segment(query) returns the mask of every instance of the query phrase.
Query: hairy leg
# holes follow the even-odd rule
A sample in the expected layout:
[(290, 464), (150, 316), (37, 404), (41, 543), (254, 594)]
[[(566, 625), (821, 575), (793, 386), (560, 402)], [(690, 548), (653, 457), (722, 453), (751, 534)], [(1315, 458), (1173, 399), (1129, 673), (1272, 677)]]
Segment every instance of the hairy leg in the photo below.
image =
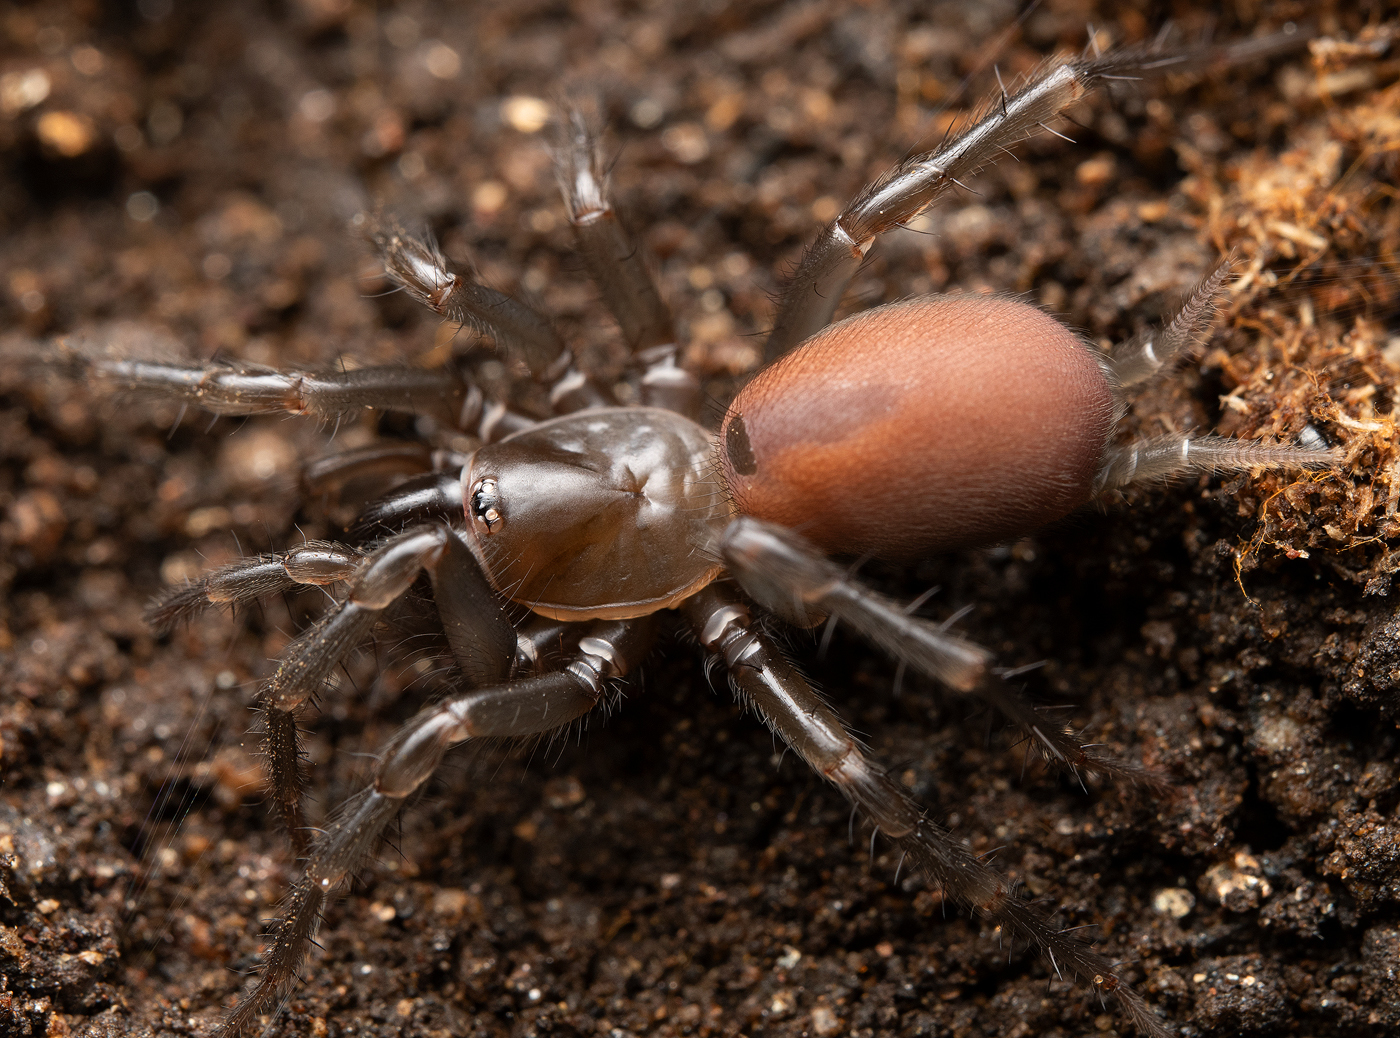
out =
[(845, 290), (877, 236), (914, 218), (962, 179), (972, 175), (1080, 100), (1096, 82), (1123, 67), (1119, 60), (1108, 58), (1095, 61), (1068, 61), (1044, 67), (1013, 93), (1004, 92), (973, 122), (934, 149), (908, 159), (862, 190), (808, 248), (783, 294), (776, 320), (765, 346), (765, 360), (772, 361), (828, 324)]
[(1108, 449), (1096, 480), (1095, 491), (1101, 493), (1135, 484), (1155, 482), (1181, 475), (1219, 470), (1278, 469), (1318, 469), (1336, 465), (1340, 460), (1339, 452), (1326, 448), (1310, 448), (1285, 444), (1270, 444), (1211, 435), (1195, 437), (1179, 434), (1134, 441)]
[(246, 415), (284, 412), (311, 415), (326, 419), (369, 409), (399, 411), (433, 417), (448, 427), (458, 429), (468, 388), (455, 372), (400, 366), (369, 367), (345, 371), (283, 371), (249, 364), (154, 361), (97, 356), (78, 345), (65, 343), (58, 364), (70, 377), (99, 379), (120, 387), (184, 401), (218, 415)]
[(610, 394), (578, 370), (573, 356), (546, 317), (530, 307), (449, 268), (445, 257), (430, 238), (411, 235), (391, 223), (372, 227), (370, 237), (380, 253), (388, 277), (419, 302), (449, 320), (491, 337), (502, 352), (525, 362), (537, 380), (548, 387), (551, 406), (556, 414), (614, 403)]
[(1141, 333), (1114, 348), (1107, 363), (1116, 379), (1120, 406), (1127, 396), (1124, 390), (1142, 385), (1170, 371), (1174, 365), (1192, 353), (1200, 344), (1216, 313), (1219, 296), (1231, 273), (1228, 259), (1222, 261), (1200, 281), (1178, 308), (1175, 314), (1160, 328)]
[(735, 691), (762, 717), (770, 729), (840, 791), (958, 903), (990, 920), (1008, 934), (1036, 945), (1059, 973), (1063, 968), (1101, 993), (1114, 995), (1141, 1032), (1154, 1038), (1165, 1038), (1170, 1032), (1139, 995), (1122, 980), (1113, 964), (1077, 936), (1051, 926), (1029, 902), (1017, 896), (1009, 882), (923, 813), (923, 809), (864, 754), (837, 714), (751, 625), (745, 607), (712, 586), (689, 600), (684, 609), (702, 644), (725, 662)]
[(326, 897), (364, 860), (406, 800), (432, 776), (449, 748), (472, 738), (529, 736), (553, 731), (585, 715), (604, 699), (606, 681), (624, 675), (648, 651), (654, 632), (654, 618), (595, 623), (560, 671), (465, 692), (423, 710), (400, 729), (380, 756), (369, 784), (343, 806), (311, 845), (305, 875), (290, 894), (255, 988), (237, 1005), (218, 1032), (219, 1038), (234, 1038), (245, 1033), (262, 1014), (276, 1008), (286, 996), (317, 929)]
[(700, 399), (699, 381), (677, 363), (678, 344), (671, 313), (663, 302), (647, 266), (643, 250), (622, 224), (612, 203), (597, 131), (581, 110), (566, 110), (555, 157), (557, 177), (569, 212), (577, 247), (599, 292), (621, 328), (625, 341), (646, 367), (641, 382), (643, 404), (665, 407), (693, 418), (698, 414)]
[(1019, 728), (1048, 764), (1077, 777), (1085, 771), (1156, 785), (1161, 781), (1141, 769), (1086, 749), (1071, 730), (1034, 707), (1023, 695), (992, 672), (992, 655), (986, 649), (947, 631), (945, 627), (909, 614), (902, 605), (849, 578), (847, 572), (791, 530), (743, 516), (727, 526), (718, 550), (730, 572), (751, 597), (778, 615), (801, 626), (812, 626), (828, 615), (846, 623), (897, 660), (954, 689), (976, 696)]

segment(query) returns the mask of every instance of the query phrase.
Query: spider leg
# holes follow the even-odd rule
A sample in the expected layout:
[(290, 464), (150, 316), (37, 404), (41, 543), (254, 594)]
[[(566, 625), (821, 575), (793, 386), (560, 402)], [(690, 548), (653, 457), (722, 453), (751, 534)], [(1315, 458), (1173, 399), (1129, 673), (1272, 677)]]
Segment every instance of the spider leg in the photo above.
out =
[(694, 418), (699, 412), (700, 390), (697, 378), (677, 364), (678, 345), (671, 313), (660, 296), (640, 245), (621, 223), (611, 200), (597, 127), (578, 108), (567, 109), (555, 153), (557, 178), (571, 218), (576, 244), (591, 277), (632, 350), (646, 366), (641, 382), (643, 404), (664, 407)]
[(845, 571), (793, 531), (749, 517), (740, 517), (726, 527), (718, 549), (730, 573), (757, 603), (799, 626), (811, 626), (825, 614), (842, 620), (894, 658), (957, 690), (976, 695), (1022, 730), (1047, 763), (1076, 776), (1083, 770), (1151, 783), (1158, 781), (1148, 773), (1123, 762), (1087, 751), (1069, 728), (1034, 707), (1010, 685), (991, 673), (992, 655), (986, 649), (945, 630), (942, 626), (909, 614), (901, 604), (852, 580)]
[(1337, 465), (1341, 459), (1341, 452), (1326, 448), (1317, 449), (1285, 444), (1270, 444), (1211, 435), (1197, 437), (1176, 434), (1138, 440), (1108, 448), (1095, 483), (1096, 494), (1132, 485), (1164, 480), (1174, 476), (1219, 470), (1246, 470), (1254, 468), (1283, 469), (1317, 469)]
[(774, 326), (765, 345), (765, 361), (772, 361), (828, 324), (847, 287), (877, 236), (912, 219), (963, 178), (969, 177), (1039, 130), (1056, 133), (1046, 124), (1064, 112), (1100, 82), (1218, 64), (1227, 67), (1263, 54), (1284, 53), (1305, 45), (1311, 34), (1290, 27), (1284, 32), (1231, 48), (1204, 47), (1163, 55), (1154, 48), (1125, 50), (1087, 60), (1054, 61), (1044, 64), (1013, 92), (1002, 91), (982, 107), (971, 123), (933, 149), (905, 160), (862, 190), (808, 248), (783, 293)]
[(1163, 56), (1150, 50), (1128, 50), (1089, 59), (1055, 61), (1044, 64), (1011, 93), (1003, 90), (983, 106), (972, 121), (935, 148), (906, 160), (863, 189), (807, 249), (782, 296), (774, 326), (765, 345), (765, 360), (770, 362), (827, 325), (845, 290), (877, 236), (914, 218), (952, 187), (1009, 152), (1014, 145), (1041, 130), (1056, 133), (1047, 124), (1080, 100), (1088, 91), (1103, 81), (1166, 72), (1198, 58), (1194, 52)]
[(812, 627), (830, 615), (844, 621), (882, 648), (939, 681), (966, 693), (981, 684), (993, 660), (990, 651), (905, 612), (902, 605), (865, 587), (848, 577), (846, 571), (793, 531), (743, 515), (726, 526), (717, 548), (729, 572), (758, 603), (797, 626)]
[(414, 298), (447, 319), (491, 337), (502, 351), (525, 362), (537, 380), (548, 386), (551, 405), (556, 414), (615, 403), (609, 394), (578, 369), (572, 354), (544, 315), (515, 299), (448, 268), (446, 259), (432, 239), (412, 236), (394, 224), (373, 225), (369, 237), (379, 251), (388, 277)]
[[(1221, 469), (1280, 468), (1313, 469), (1334, 465), (1340, 461), (1340, 453), (1329, 449), (1242, 441), (1229, 437), (1174, 434), (1108, 446), (1094, 486), (1097, 493), (1186, 474)], [(1166, 372), (1198, 345), (1215, 315), (1218, 296), (1230, 274), (1229, 259), (1222, 260), (1188, 296), (1171, 319), (1159, 329), (1137, 335), (1116, 348), (1105, 363), (1116, 380), (1115, 394), (1120, 407), (1126, 406), (1127, 389), (1144, 384)]]
[[(490, 443), (536, 424), (536, 420), (508, 409), (502, 402), (487, 401), (479, 388), (451, 366), (435, 369), (393, 365), (326, 371), (281, 370), (245, 363), (146, 360), (109, 355), (78, 342), (60, 341), (53, 366), (73, 380), (96, 379), (127, 389), (183, 401), (215, 414), (231, 416), (283, 413), (310, 415), (326, 420), (365, 410), (395, 411), (431, 417), (447, 428), (469, 432)], [(585, 407), (604, 399), (593, 394)], [(412, 464), (406, 454), (402, 463)]]
[(301, 806), (300, 753), (295, 714), (353, 649), (363, 642), (381, 613), (410, 588), (422, 570), (429, 571), (450, 647), (469, 682), (476, 684), (505, 679), (516, 652), (516, 637), (500, 600), (489, 586), (469, 550), (448, 525), (420, 526), (388, 539), (370, 553), (326, 542), (311, 542), (289, 551), (259, 556), (226, 566), (157, 599), (148, 610), (148, 621), (159, 631), (167, 631), (211, 604), (237, 604), (302, 585), (322, 585), (348, 580), (348, 593), (339, 606), (292, 642), (273, 676), (260, 692), (265, 729), (264, 746), (272, 798), (280, 807), (298, 853), (305, 851), (309, 838)]
[(251, 364), (170, 362), (91, 356), (69, 347), (62, 362), (73, 378), (98, 378), (125, 388), (185, 401), (218, 415), (249, 415), (281, 412), (312, 415), (325, 419), (368, 409), (399, 411), (432, 417), (451, 428), (461, 428), (469, 390), (459, 375), (450, 371), (398, 366), (369, 367), (345, 371), (281, 371)]
[(725, 660), (735, 692), (761, 716), (770, 729), (833, 785), (956, 901), (991, 921), (1006, 933), (1034, 944), (1059, 972), (1064, 969), (1102, 993), (1115, 995), (1138, 1029), (1146, 1035), (1163, 1038), (1170, 1032), (1134, 990), (1119, 976), (1111, 962), (1074, 934), (1052, 927), (1030, 903), (1016, 895), (1009, 882), (923, 813), (923, 809), (866, 756), (837, 714), (776, 649), (752, 629), (746, 607), (713, 585), (689, 599), (682, 607), (705, 648)]
[(932, 150), (908, 159), (865, 188), (818, 237), (808, 249), (783, 294), (775, 323), (765, 346), (765, 360), (773, 360), (826, 325), (876, 236), (913, 219), (954, 185), (996, 159), (1006, 149), (1032, 135), (1081, 98), (1103, 76), (1122, 67), (1117, 58), (1090, 61), (1066, 61), (1044, 67), (1014, 92), (996, 97), (973, 122)]
[(1124, 390), (1144, 384), (1171, 370), (1172, 366), (1190, 354), (1201, 342), (1216, 314), (1219, 295), (1231, 273), (1229, 258), (1223, 260), (1199, 282), (1179, 307), (1171, 319), (1158, 329), (1149, 329), (1116, 346), (1107, 360), (1107, 365), (1117, 382), (1116, 394), (1120, 407), (1126, 398)]
[(229, 1015), (218, 1033), (219, 1038), (233, 1038), (244, 1033), (260, 1015), (276, 1007), (285, 996), (319, 924), (324, 900), (365, 858), (404, 803), (431, 776), (450, 747), (473, 738), (530, 736), (557, 730), (588, 713), (604, 699), (606, 681), (624, 675), (648, 650), (656, 628), (653, 617), (596, 623), (579, 643), (577, 650), (559, 671), (460, 693), (423, 710), (398, 731), (379, 758), (369, 785), (345, 804), (311, 844), (305, 875), (292, 891), (273, 936), (258, 984)]
[(482, 285), (472, 277), (449, 270), (445, 256), (431, 237), (411, 235), (392, 221), (371, 223), (369, 237), (383, 260), (387, 277), (423, 305), (451, 321), (492, 338), (501, 351), (524, 362), (536, 376), (558, 364), (569, 352), (547, 316), (506, 294)]
[[(469, 681), (479, 677), (503, 679), (514, 656), (515, 635), (502, 606), (459, 537), (446, 524), (414, 528), (389, 539), (362, 559), (350, 579), (346, 597), (337, 607), (288, 645), (276, 670), (259, 694), (266, 729), (264, 742), (271, 798), (280, 806), (298, 854), (305, 852), (310, 838), (301, 807), (303, 782), (295, 714), (357, 646), (364, 642), (381, 613), (407, 592), (424, 569), (433, 577), (436, 590), (474, 602), (478, 608), (470, 623), (458, 622), (447, 636)], [(453, 585), (470, 584), (466, 591)]]
[(327, 541), (309, 541), (293, 549), (246, 558), (208, 573), (182, 587), (169, 589), (150, 602), (144, 619), (159, 634), (167, 633), (212, 605), (226, 604), (236, 606), (303, 585), (326, 585), (350, 578), (363, 560), (363, 553), (357, 549)]

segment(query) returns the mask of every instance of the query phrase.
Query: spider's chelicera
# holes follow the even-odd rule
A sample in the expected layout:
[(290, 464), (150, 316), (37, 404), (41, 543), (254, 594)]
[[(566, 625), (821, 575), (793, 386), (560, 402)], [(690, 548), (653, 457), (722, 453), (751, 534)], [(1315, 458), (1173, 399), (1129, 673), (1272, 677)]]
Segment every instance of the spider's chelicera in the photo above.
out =
[[(1115, 998), (1143, 1033), (1166, 1034), (1166, 1027), (1105, 958), (1076, 935), (1056, 929), (999, 874), (934, 821), (862, 749), (841, 719), (755, 623), (759, 609), (808, 628), (830, 617), (846, 622), (907, 665), (992, 705), (1056, 766), (1151, 782), (1142, 771), (1090, 751), (994, 673), (990, 653), (854, 581), (828, 554), (908, 558), (1021, 535), (1117, 487), (1203, 469), (1329, 465), (1331, 451), (1181, 435), (1119, 443), (1114, 434), (1132, 388), (1166, 371), (1198, 341), (1229, 271), (1222, 262), (1163, 327), (1104, 355), (1038, 309), (1006, 298), (943, 297), (883, 306), (827, 328), (841, 294), (878, 234), (908, 222), (951, 187), (1072, 105), (1097, 81), (1148, 62), (1120, 56), (1050, 65), (934, 150), (908, 160), (863, 191), (811, 246), (783, 297), (765, 352), (771, 364), (739, 393), (714, 434), (697, 423), (699, 384), (681, 365), (671, 317), (609, 199), (595, 135), (579, 115), (568, 116), (556, 159), (579, 248), (640, 367), (640, 406), (620, 406), (578, 367), (546, 317), (450, 269), (432, 244), (379, 224), (372, 235), (392, 280), (442, 316), (488, 335), (547, 389), (554, 416), (541, 421), (490, 401), (457, 370), (385, 367), (323, 373), (90, 359), (88, 371), (132, 387), (171, 394), (223, 415), (283, 411), (328, 416), (368, 407), (428, 415), (481, 441), (469, 454), (372, 446), (320, 463), (320, 478), (346, 480), (393, 466), (417, 472), (366, 508), (341, 542), (315, 542), (229, 565), (159, 599), (151, 615), (162, 630), (212, 603), (241, 603), (297, 586), (344, 584), (340, 604), (291, 644), (261, 694), (270, 787), (307, 867), (276, 929), (258, 981), (225, 1022), (223, 1035), (241, 1034), (291, 988), (328, 896), (374, 847), (389, 822), (456, 744), (483, 737), (527, 737), (559, 729), (590, 712), (653, 645), (659, 611), (676, 609), (761, 719), (957, 902), (1039, 948), (1054, 965)], [(410, 719), (381, 752), (368, 785), (314, 832), (303, 820), (297, 714), (333, 671), (425, 574), (461, 679), (452, 693)]]

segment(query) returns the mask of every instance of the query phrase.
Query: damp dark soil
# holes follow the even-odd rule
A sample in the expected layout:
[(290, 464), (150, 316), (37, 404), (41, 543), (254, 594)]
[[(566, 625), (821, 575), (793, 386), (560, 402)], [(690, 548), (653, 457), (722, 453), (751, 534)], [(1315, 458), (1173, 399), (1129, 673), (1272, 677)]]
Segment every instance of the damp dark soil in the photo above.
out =
[[(1259, 56), (1106, 88), (1045, 134), (873, 250), (843, 309), (939, 291), (1020, 293), (1106, 344), (1157, 321), (1224, 251), (1240, 273), (1203, 355), (1139, 399), (1124, 430), (1318, 438), (1341, 449), (1336, 472), (1203, 478), (1134, 492), (1014, 544), (903, 567), (865, 566), (866, 579), (909, 599), (938, 584), (929, 615), (950, 616), (1009, 667), (1043, 664), (1015, 679), (1112, 752), (1167, 776), (1170, 795), (1074, 783), (1042, 771), (973, 705), (908, 675), (839, 630), (826, 648), (800, 632), (788, 644), (878, 756), (921, 801), (1067, 925), (1086, 930), (1182, 1035), (1384, 1035), (1400, 1030), (1400, 623), (1392, 581), (1400, 483), (1395, 422), (1400, 44), (1395, 8), (1372, 3), (1044, 3), (1018, 24), (1015, 4), (650, 2), (372, 3), (350, 0), (115, 5), (58, 0), (0, 10), (0, 1034), (209, 1035), (245, 986), (297, 864), (264, 804), (250, 701), (278, 654), (325, 601), (316, 594), (272, 600), (243, 616), (212, 612), (169, 638), (154, 638), (141, 613), (152, 594), (240, 556), (338, 532), (347, 508), (297, 490), (307, 459), (416, 428), (393, 417), (324, 427), (294, 418), (219, 419), (62, 377), (44, 363), (57, 346), (306, 368), (441, 360), (472, 343), (386, 289), (353, 218), (379, 209), (434, 232), (453, 262), (551, 312), (591, 371), (629, 388), (616, 334), (570, 245), (541, 125), (551, 99), (572, 91), (593, 96), (607, 121), (616, 197), (643, 240), (717, 406), (756, 363), (782, 273), (860, 184), (961, 119), (974, 102), (1058, 50), (1137, 43), (1270, 38), (1295, 22), (1299, 34)], [(1117, 1010), (945, 902), (736, 704), (690, 642), (668, 640), (608, 715), (556, 743), (455, 755), (330, 913), (294, 995), (270, 1025), (278, 1035), (1108, 1035), (1128, 1029)], [(452, 675), (385, 637), (354, 659), (304, 720), (317, 818), (356, 789), (376, 748)], [(499, 385), (511, 370), (483, 362), (482, 379)], [(832, 487), (859, 511), (861, 487)]]

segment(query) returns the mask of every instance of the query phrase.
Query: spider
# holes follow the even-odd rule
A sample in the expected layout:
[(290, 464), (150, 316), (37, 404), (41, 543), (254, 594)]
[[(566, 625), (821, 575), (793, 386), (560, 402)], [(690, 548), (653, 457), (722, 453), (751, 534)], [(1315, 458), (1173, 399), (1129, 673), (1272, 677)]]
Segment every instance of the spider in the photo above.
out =
[[(1335, 457), (1325, 449), (1177, 435), (1118, 444), (1114, 432), (1133, 388), (1165, 373), (1199, 341), (1230, 268), (1213, 269), (1160, 330), (1133, 338), (1105, 357), (1041, 310), (1010, 299), (938, 298), (884, 306), (828, 327), (841, 294), (878, 235), (908, 222), (955, 185), (1064, 111), (1102, 80), (1150, 66), (1147, 58), (1120, 55), (1052, 64), (994, 100), (966, 129), (894, 169), (856, 196), (809, 250), (787, 288), (764, 352), (771, 363), (736, 397), (713, 435), (698, 423), (699, 383), (681, 366), (671, 318), (610, 201), (596, 133), (581, 115), (568, 115), (556, 162), (580, 253), (641, 368), (639, 406), (620, 406), (581, 369), (543, 315), (452, 270), (432, 243), (377, 221), (370, 232), (391, 279), (434, 312), (490, 337), (546, 390), (554, 416), (540, 420), (489, 400), (461, 371), (392, 367), (325, 373), (87, 358), (78, 362), (89, 373), (134, 389), (161, 392), (221, 415), (286, 411), (328, 417), (368, 407), (430, 416), (481, 441), (471, 453), (369, 447), (320, 462), (314, 478), (338, 483), (393, 467), (419, 471), (364, 509), (342, 540), (312, 543), (228, 565), (156, 601), (150, 619), (163, 631), (212, 604), (240, 604), (302, 585), (345, 585), (339, 604), (292, 643), (260, 695), (271, 793), (307, 866), (277, 928), (258, 983), (225, 1020), (223, 1035), (242, 1034), (289, 992), (329, 895), (352, 873), (454, 745), (477, 738), (535, 736), (561, 729), (608, 703), (610, 683), (632, 672), (655, 642), (660, 614), (674, 609), (773, 733), (825, 778), (950, 896), (1116, 1002), (1144, 1034), (1168, 1031), (1112, 964), (1076, 935), (1055, 929), (1011, 884), (932, 819), (880, 766), (765, 632), (763, 612), (806, 628), (840, 619), (908, 665), (1000, 711), (1056, 767), (1151, 782), (1152, 776), (1089, 749), (1002, 679), (989, 652), (855, 581), (828, 553), (900, 560), (1009, 538), (1033, 530), (1114, 489), (1200, 470), (1327, 466)], [(461, 680), (456, 691), (413, 717), (381, 751), (370, 782), (316, 832), (304, 820), (297, 715), (333, 672), (425, 575)]]

